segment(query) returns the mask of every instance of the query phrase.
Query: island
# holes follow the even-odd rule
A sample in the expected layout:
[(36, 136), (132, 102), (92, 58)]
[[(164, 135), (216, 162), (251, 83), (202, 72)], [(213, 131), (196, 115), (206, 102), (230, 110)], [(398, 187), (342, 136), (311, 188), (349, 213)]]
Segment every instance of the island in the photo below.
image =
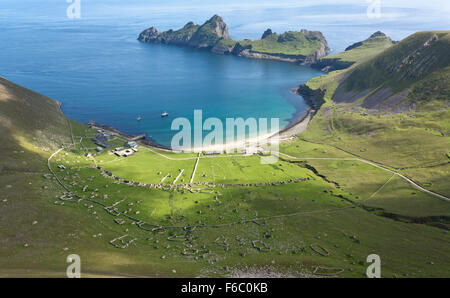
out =
[(259, 40), (253, 40), (247, 39), (240, 41), (236, 41), (231, 38), (228, 31), (228, 26), (220, 16), (215, 15), (202, 25), (197, 25), (192, 22), (187, 23), (184, 27), (178, 30), (169, 30), (164, 32), (160, 32), (154, 27), (145, 30), (139, 35), (138, 40), (142, 42), (173, 45), (190, 47), (208, 50), (214, 53), (237, 56), (256, 59), (263, 59), (283, 61), (306, 65), (310, 65), (316, 63), (322, 58), (326, 56), (330, 51), (327, 41), (321, 32), (317, 31), (309, 31), (305, 29), (298, 31), (289, 31), (279, 35), (268, 28)]

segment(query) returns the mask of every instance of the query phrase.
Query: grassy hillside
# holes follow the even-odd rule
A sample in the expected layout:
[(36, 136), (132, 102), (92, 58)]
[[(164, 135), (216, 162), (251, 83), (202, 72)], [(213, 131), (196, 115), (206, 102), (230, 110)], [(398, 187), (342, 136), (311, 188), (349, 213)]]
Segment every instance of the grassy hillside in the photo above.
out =
[[(346, 70), (335, 71), (310, 81), (306, 85), (312, 90), (322, 90), (324, 103), (298, 142), (308, 141), (328, 148), (332, 147), (350, 155), (372, 161), (399, 172), (428, 189), (449, 196), (450, 190), (447, 181), (450, 176), (449, 168), (450, 128), (450, 113), (449, 108), (450, 94), (448, 90), (449, 32), (421, 32), (411, 36), (367, 60), (358, 62)], [(363, 204), (381, 209), (385, 211), (410, 216), (418, 210), (422, 210), (422, 215), (436, 213), (439, 209), (446, 210), (447, 202), (431, 201), (428, 196), (417, 198), (419, 192), (408, 190), (402, 191), (399, 179), (393, 179), (374, 197)], [(346, 174), (327, 163), (312, 162), (327, 176), (357, 192), (364, 192), (364, 188), (359, 179), (354, 180), (356, 175), (374, 176), (363, 169)], [(359, 48), (354, 48), (346, 53), (347, 56)], [(380, 181), (388, 181), (385, 175)], [(359, 55), (348, 59), (358, 59)]]
[[(382, 110), (387, 107), (391, 110), (407, 110), (413, 108), (415, 104), (423, 103), (425, 98), (429, 101), (435, 98), (441, 98), (443, 102), (449, 98), (448, 85), (446, 81), (449, 75), (450, 56), (447, 54), (450, 50), (450, 31), (424, 32), (417, 33), (396, 44), (377, 56), (363, 63), (350, 71), (336, 91), (333, 98), (337, 102), (353, 102), (362, 101), (357, 104), (368, 109)], [(437, 83), (436, 79), (440, 82), (433, 88), (427, 88), (426, 93), (423, 87), (429, 83)], [(429, 92), (432, 98), (428, 97)]]
[(5, 79), (0, 77), (0, 149), (2, 156), (0, 160), (0, 168), (1, 172), (13, 171), (35, 171), (37, 166), (35, 161), (46, 155), (46, 153), (66, 142), (71, 142), (69, 130), (69, 124), (67, 120), (60, 110), (59, 103), (49, 98), (19, 86)]
[(367, 39), (363, 41), (356, 43), (348, 48), (343, 52), (322, 58), (320, 61), (312, 65), (313, 67), (323, 69), (329, 71), (344, 69), (356, 63), (361, 63), (371, 58), (385, 50), (393, 45), (393, 41), (388, 37), (384, 34), (380, 32), (376, 32)]
[(386, 84), (391, 87), (395, 87), (399, 90), (408, 85), (422, 78), (436, 70), (445, 68), (449, 65), (450, 59), (448, 52), (450, 49), (450, 32), (423, 32), (417, 33), (405, 39), (375, 58), (360, 66), (345, 80), (345, 87), (360, 90), (377, 87), (381, 84)]

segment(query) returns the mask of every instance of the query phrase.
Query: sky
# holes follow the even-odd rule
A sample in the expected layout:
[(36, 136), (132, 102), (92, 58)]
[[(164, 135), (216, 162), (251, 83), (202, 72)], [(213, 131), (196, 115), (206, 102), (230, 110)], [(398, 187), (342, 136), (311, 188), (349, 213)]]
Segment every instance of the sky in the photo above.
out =
[[(254, 10), (272, 8), (291, 8), (313, 6), (332, 6), (347, 5), (368, 6), (371, 2), (380, 1), (382, 8), (414, 8), (422, 10), (433, 11), (438, 14), (444, 15), (450, 13), (450, 1), (446, 0), (343, 0), (253, 0), (229, 0), (225, 1), (207, 0), (79, 0), (82, 4), (90, 8), (96, 16), (117, 14), (126, 15), (140, 14), (148, 10), (158, 10), (170, 11), (191, 10), (196, 9), (205, 10), (214, 9), (223, 11), (227, 10), (246, 9), (250, 9)], [(32, 10), (37, 13), (48, 11), (61, 6), (68, 6), (67, 2), (77, 0), (0, 0), (0, 11), (10, 8), (18, 8), (23, 11)]]
[[(7, 23), (15, 22), (29, 24), (37, 23), (46, 24), (61, 22), (84, 25), (91, 21), (100, 21), (106, 24), (125, 24), (124, 20), (140, 29), (155, 26), (160, 30), (176, 29), (191, 21), (201, 24), (214, 14), (220, 14), (229, 26), (231, 37), (237, 39), (249, 38), (254, 39), (259, 38), (266, 28), (270, 28), (276, 32), (301, 29), (318, 30), (328, 34), (326, 38), (343, 40), (343, 44), (355, 42), (376, 30), (380, 30), (398, 40), (418, 31), (427, 30), (450, 30), (450, 0), (293, 0), (228, 0), (224, 1), (208, 0), (0, 0), (0, 22)], [(67, 7), (71, 4), (66, 1), (81, 1), (81, 20), (68, 20), (66, 13)], [(368, 17), (367, 8), (378, 1), (381, 5), (379, 18)], [(349, 32), (354, 29), (361, 33), (343, 37), (341, 32)]]

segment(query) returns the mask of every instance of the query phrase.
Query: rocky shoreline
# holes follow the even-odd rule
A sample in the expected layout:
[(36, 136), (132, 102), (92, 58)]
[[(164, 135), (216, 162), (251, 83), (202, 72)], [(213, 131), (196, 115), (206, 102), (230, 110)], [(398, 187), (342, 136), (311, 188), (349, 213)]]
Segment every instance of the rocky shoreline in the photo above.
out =
[[(90, 127), (93, 128), (97, 129), (101, 129), (129, 140), (135, 139), (138, 136), (124, 133), (117, 129), (113, 127), (105, 125), (97, 124), (90, 124)], [(169, 147), (163, 146), (146, 139), (142, 139), (138, 141), (144, 145), (146, 145), (161, 150), (173, 152), (173, 150)]]
[(313, 90), (306, 85), (306, 83), (300, 85), (297, 89), (294, 89), (296, 94), (297, 94), (303, 97), (308, 106), (317, 111), (319, 110), (321, 106), (325, 103), (324, 96), (324, 91), (323, 91), (319, 89)]

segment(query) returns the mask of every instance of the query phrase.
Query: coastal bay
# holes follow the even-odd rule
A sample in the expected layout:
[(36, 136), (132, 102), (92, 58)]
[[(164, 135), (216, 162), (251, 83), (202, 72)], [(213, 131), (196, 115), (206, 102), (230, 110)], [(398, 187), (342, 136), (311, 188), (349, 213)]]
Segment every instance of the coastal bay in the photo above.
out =
[[(42, 25), (42, 29), (50, 32), (44, 38), (25, 29), (20, 30), (25, 42), (12, 42), (0, 57), (4, 76), (26, 87), (59, 100), (62, 104), (62, 111), (72, 119), (86, 124), (92, 119), (98, 124), (111, 126), (127, 134), (138, 135), (144, 133), (151, 142), (168, 147), (175, 132), (170, 130), (172, 120), (178, 117), (185, 117), (192, 120), (194, 109), (202, 109), (205, 117), (231, 118), (280, 118), (280, 127), (284, 128), (306, 113), (308, 107), (302, 98), (292, 93), (290, 89), (323, 73), (309, 67), (275, 61), (247, 59), (233, 56), (219, 55), (190, 48), (141, 43), (135, 39), (141, 25), (105, 26), (98, 28), (89, 22), (75, 29), (72, 25), (56, 30), (49, 30), (53, 25)], [(9, 24), (4, 32), (13, 41), (19, 29)], [(7, 58), (12, 51), (23, 57), (23, 64), (18, 66), (16, 61)], [(41, 51), (42, 43), (46, 43), (56, 51)], [(170, 113), (168, 118), (160, 118), (163, 111)], [(139, 115), (143, 120), (137, 121)]]

